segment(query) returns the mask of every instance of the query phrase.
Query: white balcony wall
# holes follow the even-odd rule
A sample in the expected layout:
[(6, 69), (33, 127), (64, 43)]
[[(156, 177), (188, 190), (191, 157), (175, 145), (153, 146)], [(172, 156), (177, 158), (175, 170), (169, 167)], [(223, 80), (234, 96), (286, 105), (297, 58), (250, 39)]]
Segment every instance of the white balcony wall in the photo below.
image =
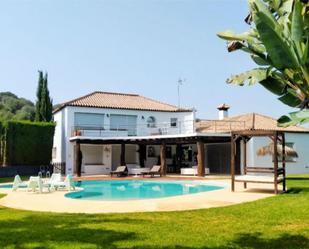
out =
[[(66, 107), (68, 115), (69, 132), (73, 135), (74, 127), (80, 125), (82, 119), (83, 126), (89, 126), (89, 129), (84, 129), (85, 133), (87, 132), (89, 136), (93, 136), (97, 135), (104, 136), (124, 136), (131, 135), (144, 136), (164, 134), (189, 134), (194, 132), (194, 112), (164, 112), (144, 111), (134, 110), (112, 109), (95, 108), (75, 107)], [(110, 120), (114, 120), (118, 116), (120, 120), (122, 116), (127, 119), (127, 117), (132, 117), (132, 120), (128, 120), (131, 122), (124, 122), (124, 126), (118, 125), (119, 129), (115, 134), (113, 130), (117, 130), (115, 124)], [(91, 126), (95, 127), (99, 126), (98, 121), (100, 118), (106, 133), (91, 131)], [(149, 128), (147, 124), (148, 117), (154, 117), (155, 123)], [(175, 127), (171, 127), (171, 119), (177, 119), (177, 123)], [(84, 114), (83, 118), (78, 117), (75, 121), (76, 115)], [(128, 133), (124, 133), (125, 126), (127, 126)], [(93, 119), (91, 119), (91, 114), (93, 115)], [(106, 132), (111, 130), (112, 127), (112, 132)], [(132, 131), (136, 129), (136, 133)]]

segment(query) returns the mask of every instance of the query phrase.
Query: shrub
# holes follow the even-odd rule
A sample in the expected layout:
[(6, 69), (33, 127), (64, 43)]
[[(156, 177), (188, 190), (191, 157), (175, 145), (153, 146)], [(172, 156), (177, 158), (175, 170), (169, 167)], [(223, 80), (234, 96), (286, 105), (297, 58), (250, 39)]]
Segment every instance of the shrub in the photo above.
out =
[(46, 165), (50, 163), (52, 154), (53, 138), (54, 134), (55, 124), (53, 123), (34, 122), (26, 121), (8, 121), (3, 125), (2, 123), (3, 130), (2, 134), (4, 134), (2, 141), (2, 147), (4, 147), (2, 155), (2, 160), (5, 165)]
[(5, 131), (4, 127), (3, 122), (0, 121), (0, 165), (4, 164), (3, 163), (4, 151), (4, 139)]

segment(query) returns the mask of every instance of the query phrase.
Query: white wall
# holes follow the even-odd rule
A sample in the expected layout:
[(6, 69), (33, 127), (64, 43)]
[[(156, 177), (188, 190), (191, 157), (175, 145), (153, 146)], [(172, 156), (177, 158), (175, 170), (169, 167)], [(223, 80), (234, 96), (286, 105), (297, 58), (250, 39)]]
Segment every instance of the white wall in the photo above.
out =
[(55, 149), (55, 157), (52, 158), (52, 161), (55, 162), (63, 162), (65, 159), (65, 146), (64, 144), (65, 138), (64, 134), (65, 130), (63, 119), (64, 115), (63, 116), (63, 111), (58, 111), (54, 116), (54, 120), (56, 124), (54, 137), (53, 144), (53, 149)]
[[(286, 162), (286, 171), (287, 175), (290, 174), (300, 174), (309, 173), (309, 133), (286, 133), (285, 138), (287, 143), (291, 142), (294, 143), (294, 149), (298, 152), (298, 157), (295, 162)], [(247, 166), (264, 167), (273, 167), (272, 157), (270, 155), (264, 156), (258, 156), (256, 152), (260, 148), (267, 145), (271, 142), (270, 138), (262, 137), (253, 137), (247, 144)]]

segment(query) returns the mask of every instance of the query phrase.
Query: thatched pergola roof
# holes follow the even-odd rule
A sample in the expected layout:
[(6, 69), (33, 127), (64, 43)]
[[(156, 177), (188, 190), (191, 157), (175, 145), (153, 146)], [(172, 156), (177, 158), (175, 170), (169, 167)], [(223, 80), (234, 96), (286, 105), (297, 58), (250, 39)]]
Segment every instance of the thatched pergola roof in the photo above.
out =
[[(271, 143), (266, 146), (264, 146), (258, 149), (257, 151), (257, 155), (259, 156), (274, 155), (274, 145), (272, 141)], [(285, 156), (287, 156), (297, 158), (298, 156), (297, 152), (292, 148), (288, 146), (285, 146)], [(282, 145), (280, 144), (279, 143), (277, 147), (278, 153), (281, 157), (282, 155)]]

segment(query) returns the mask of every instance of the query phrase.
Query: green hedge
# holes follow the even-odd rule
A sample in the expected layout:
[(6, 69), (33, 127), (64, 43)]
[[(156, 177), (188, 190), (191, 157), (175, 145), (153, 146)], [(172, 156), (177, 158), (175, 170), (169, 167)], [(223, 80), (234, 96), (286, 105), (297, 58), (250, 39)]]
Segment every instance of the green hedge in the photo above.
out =
[(2, 134), (5, 134), (2, 137), (2, 144), (4, 148), (2, 151), (2, 160), (5, 165), (46, 165), (50, 163), (52, 155), (53, 137), (54, 136), (55, 124), (53, 123), (34, 122), (26, 121), (9, 121), (2, 124)]
[(4, 127), (3, 122), (0, 121), (0, 165), (2, 165), (3, 164), (4, 156), (5, 142), (4, 144), (5, 131)]

